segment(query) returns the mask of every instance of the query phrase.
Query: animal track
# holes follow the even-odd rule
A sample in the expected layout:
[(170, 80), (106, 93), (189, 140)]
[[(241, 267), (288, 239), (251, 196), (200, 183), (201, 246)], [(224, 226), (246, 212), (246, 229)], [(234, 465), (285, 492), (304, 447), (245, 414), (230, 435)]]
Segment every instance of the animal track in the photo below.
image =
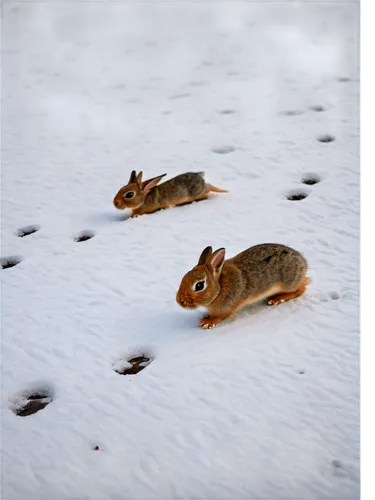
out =
[(223, 109), (218, 111), (218, 114), (227, 115), (234, 114), (236, 111), (232, 109)]
[(321, 180), (320, 176), (316, 175), (318, 174), (314, 174), (310, 173), (312, 174), (306, 174), (302, 179), (302, 183), (306, 184), (307, 185), (313, 185), (319, 183)]
[(94, 232), (89, 230), (85, 230), (78, 234), (74, 239), (74, 241), (79, 242), (87, 241), (95, 236), (95, 234)]
[(172, 100), (184, 98), (190, 97), (192, 95), (189, 93), (179, 93), (181, 94), (176, 94), (169, 97), (170, 100)]
[(331, 135), (327, 134), (323, 135), (321, 135), (317, 137), (317, 139), (319, 142), (326, 143), (332, 142), (336, 139)]
[(291, 201), (299, 201), (305, 199), (308, 195), (309, 194), (305, 192), (300, 190), (293, 190), (292, 192), (291, 190), (287, 196), (287, 199)]
[(228, 145), (224, 145), (224, 146), (213, 147), (212, 150), (214, 153), (221, 154), (227, 154), (231, 153), (235, 151), (235, 148), (232, 146)]
[(305, 112), (301, 110), (287, 110), (280, 113), (285, 116), (296, 116), (301, 115)]
[(339, 77), (338, 76), (337, 81), (342, 83), (351, 81), (352, 80), (348, 77)]
[(16, 233), (18, 237), (22, 238), (26, 236), (30, 235), (36, 232), (40, 229), (40, 226), (36, 225), (29, 225), (31, 226), (26, 226), (22, 228), (18, 229)]
[(336, 292), (332, 292), (330, 295), (330, 296), (332, 300), (336, 300), (340, 299), (340, 295)]
[(309, 109), (316, 112), (321, 112), (325, 110), (325, 108), (323, 106), (319, 105), (311, 105)]
[(0, 261), (1, 269), (5, 269), (13, 267), (20, 263), (22, 260), (23, 259), (19, 256), (8, 256), (10, 257), (5, 257), (0, 259)]
[(13, 405), (12, 410), (17, 416), (21, 416), (23, 417), (32, 415), (45, 408), (49, 404), (53, 401), (53, 396), (50, 390), (46, 389), (42, 389), (44, 390), (34, 391), (29, 394), (22, 394), (22, 401), (17, 403)]
[(113, 365), (114, 371), (121, 375), (133, 375), (138, 373), (148, 366), (154, 359), (148, 355), (141, 354), (131, 358), (127, 360), (121, 360)]

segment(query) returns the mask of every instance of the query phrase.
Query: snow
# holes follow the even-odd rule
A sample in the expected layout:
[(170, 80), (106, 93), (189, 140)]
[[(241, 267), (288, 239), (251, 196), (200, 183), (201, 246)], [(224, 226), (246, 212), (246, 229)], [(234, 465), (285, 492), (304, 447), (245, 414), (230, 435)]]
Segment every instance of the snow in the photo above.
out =
[[(2, 290), (2, 487), (5, 500), (140, 499), (359, 498), (359, 164), (358, 3), (331, 2), (245, 3), (118, 2), (4, 2), (2, 29), (2, 262), (21, 255), (21, 263), (0, 271)], [(204, 246), (226, 247), (228, 258), (252, 245), (266, 242), (285, 243), (302, 252), (309, 262), (312, 283), (303, 297), (273, 308), (260, 304), (248, 308), (210, 332), (198, 328), (201, 311), (183, 311), (174, 300), (182, 276), (195, 264)], [(111, 205), (114, 194), (127, 181), (131, 170), (144, 170), (144, 177), (204, 170), (206, 181), (231, 192), (213, 195), (210, 200), (129, 220)], [(53, 401), (36, 414), (20, 418), (11, 410), (36, 390)], [(153, 361), (136, 375), (122, 376), (115, 372), (129, 366), (126, 361), (142, 354)], [(305, 186), (301, 178), (313, 174), (321, 182)], [(30, 226), (40, 229), (21, 238), (16, 233)], [(285, 199), (295, 193), (309, 195), (299, 202)], [(325, 143), (316, 138), (329, 134), (336, 140)], [(74, 241), (83, 233), (93, 237), (84, 242)]]

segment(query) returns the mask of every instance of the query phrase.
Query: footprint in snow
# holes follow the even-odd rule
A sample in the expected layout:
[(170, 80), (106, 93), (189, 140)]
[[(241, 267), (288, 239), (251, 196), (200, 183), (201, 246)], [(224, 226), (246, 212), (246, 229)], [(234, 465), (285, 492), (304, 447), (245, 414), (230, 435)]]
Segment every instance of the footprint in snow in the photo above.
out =
[(175, 94), (169, 97), (170, 100), (173, 100), (186, 98), (191, 97), (191, 94), (186, 92), (184, 93)]
[(117, 362), (112, 366), (115, 372), (121, 375), (133, 375), (138, 373), (148, 366), (154, 359), (148, 355), (140, 354), (140, 355), (127, 359), (122, 359)]
[(216, 146), (212, 148), (212, 152), (216, 153), (217, 154), (228, 154), (233, 152), (237, 149), (236, 148), (230, 145), (224, 145), (222, 146)]
[(348, 77), (343, 76), (339, 77), (337, 79), (338, 82), (343, 83), (349, 82), (352, 80)]
[(17, 397), (11, 405), (10, 408), (17, 416), (23, 417), (32, 415), (43, 409), (53, 401), (53, 394), (51, 390), (47, 388), (42, 389), (23, 393)]
[(335, 140), (334, 136), (333, 136), (329, 134), (324, 134), (317, 137), (317, 140), (322, 143), (329, 143), (334, 141)]
[(226, 109), (219, 110), (218, 113), (219, 114), (226, 115), (230, 115), (236, 113), (236, 111), (232, 109), (228, 108), (224, 108)]
[(7, 269), (13, 267), (17, 265), (22, 261), (22, 257), (18, 256), (10, 256), (6, 257), (0, 258), (0, 261), (1, 269)]
[(326, 109), (323, 106), (319, 105), (313, 105), (308, 108), (311, 110), (317, 112), (322, 112)]
[(85, 231), (81, 231), (79, 234), (74, 237), (74, 241), (77, 242), (83, 242), (88, 240), (94, 237), (95, 235), (94, 231), (86, 230)]
[(305, 112), (302, 110), (288, 110), (281, 112), (281, 115), (288, 116), (298, 116), (303, 114)]
[(40, 229), (40, 226), (38, 225), (28, 225), (30, 226), (26, 226), (17, 230), (16, 235), (21, 238), (32, 234), (36, 232)]
[(308, 193), (302, 190), (298, 189), (296, 189), (289, 191), (289, 192), (286, 196), (287, 200), (294, 201), (299, 201), (305, 199), (308, 195)]
[(320, 182), (321, 180), (320, 176), (317, 174), (311, 173), (307, 173), (302, 179), (302, 183), (306, 184), (307, 185), (314, 185)]

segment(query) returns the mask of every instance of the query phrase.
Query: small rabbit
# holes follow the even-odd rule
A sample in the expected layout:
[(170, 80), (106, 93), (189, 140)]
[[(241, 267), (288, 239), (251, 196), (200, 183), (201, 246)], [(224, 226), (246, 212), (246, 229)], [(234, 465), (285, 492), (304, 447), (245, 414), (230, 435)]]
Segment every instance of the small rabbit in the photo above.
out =
[(190, 203), (194, 201), (198, 201), (207, 199), (210, 191), (224, 193), (228, 191), (214, 187), (210, 184), (205, 183), (203, 178), (204, 172), (195, 173), (191, 172), (179, 175), (157, 186), (160, 181), (166, 174), (161, 175), (142, 182), (143, 171), (138, 174), (133, 170), (130, 176), (128, 184), (120, 189), (114, 198), (113, 203), (118, 210), (123, 210), (127, 208), (133, 209), (131, 217), (136, 217), (140, 215), (153, 213), (158, 210)]
[(221, 248), (213, 252), (210, 246), (205, 248), (200, 257), (197, 265), (183, 277), (176, 298), (177, 303), (183, 308), (194, 309), (200, 306), (207, 308), (209, 315), (200, 319), (200, 326), (205, 329), (214, 327), (220, 322), (232, 316), (245, 305), (254, 303), (266, 298), (268, 305), (276, 305), (295, 298), (303, 294), (311, 280), (306, 276), (307, 268), (307, 263), (304, 257), (296, 250), (280, 244), (261, 244), (249, 248), (232, 258), (225, 261), (225, 249)]

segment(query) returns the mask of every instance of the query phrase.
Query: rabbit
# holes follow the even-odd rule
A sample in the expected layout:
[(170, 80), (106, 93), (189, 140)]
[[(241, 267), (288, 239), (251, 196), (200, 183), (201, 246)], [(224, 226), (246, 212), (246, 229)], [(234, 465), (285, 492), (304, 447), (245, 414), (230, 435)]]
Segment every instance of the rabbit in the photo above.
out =
[(219, 323), (229, 318), (246, 305), (267, 299), (268, 305), (275, 305), (301, 296), (310, 282), (310, 278), (306, 277), (307, 267), (307, 260), (297, 251), (281, 244), (266, 243), (253, 246), (235, 256), (225, 261), (225, 249), (221, 248), (213, 252), (211, 246), (206, 247), (203, 251), (196, 266), (183, 277), (175, 299), (182, 308), (193, 309), (203, 305), (208, 311), (208, 316), (201, 318), (200, 326), (205, 329), (214, 327)]
[(160, 181), (166, 174), (161, 175), (148, 180), (142, 181), (143, 171), (138, 174), (133, 169), (128, 184), (120, 189), (114, 198), (113, 203), (118, 210), (123, 210), (127, 208), (133, 209), (131, 217), (135, 217), (145, 214), (150, 214), (159, 210), (207, 199), (210, 192), (226, 193), (228, 191), (220, 189), (210, 184), (205, 183), (203, 178), (204, 172), (195, 173), (191, 172), (179, 175), (157, 186)]

